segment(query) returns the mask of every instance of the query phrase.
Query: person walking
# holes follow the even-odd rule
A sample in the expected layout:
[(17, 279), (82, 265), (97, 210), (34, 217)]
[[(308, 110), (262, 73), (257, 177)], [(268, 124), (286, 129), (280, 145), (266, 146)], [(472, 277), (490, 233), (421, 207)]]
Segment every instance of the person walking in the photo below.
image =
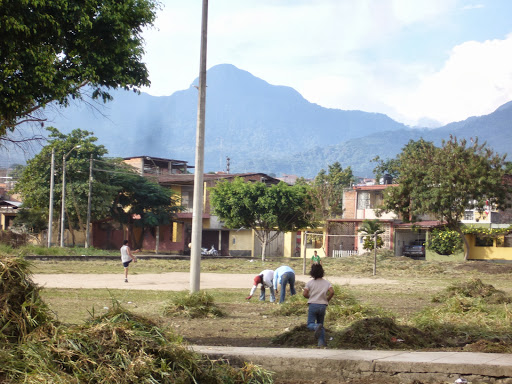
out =
[(290, 291), (291, 295), (296, 295), (295, 286), (295, 272), (291, 267), (287, 266), (281, 266), (274, 271), (273, 282), (273, 287), (276, 293), (280, 292), (277, 288), (279, 284), (281, 288), (280, 299), (279, 303), (281, 304), (285, 301), (286, 289), (286, 285), (289, 284), (290, 286)]
[(259, 275), (254, 278), (254, 284), (251, 290), (249, 296), (245, 299), (250, 300), (257, 289), (258, 284), (261, 284), (260, 294), (259, 298), (260, 302), (265, 300), (265, 288), (269, 287), (270, 293), (270, 301), (271, 303), (275, 302), (275, 294), (273, 285), (273, 281), (274, 271), (272, 270), (263, 270)]
[(307, 328), (315, 331), (315, 337), (318, 341), (318, 347), (326, 347), (325, 330), (323, 326), (327, 305), (334, 295), (334, 290), (330, 282), (324, 279), (324, 270), (321, 264), (312, 264), (310, 272), (310, 276), (314, 279), (307, 282), (303, 292), (303, 296), (308, 299), (308, 307)]
[[(122, 247), (120, 249), (121, 255), (121, 259), (124, 269), (125, 283), (129, 282), (128, 281), (128, 271), (129, 265), (132, 261), (137, 262), (137, 258), (133, 255), (131, 250), (129, 246), (128, 245), (128, 240), (124, 240), (123, 243)], [(134, 253), (136, 252), (138, 251), (134, 251)]]

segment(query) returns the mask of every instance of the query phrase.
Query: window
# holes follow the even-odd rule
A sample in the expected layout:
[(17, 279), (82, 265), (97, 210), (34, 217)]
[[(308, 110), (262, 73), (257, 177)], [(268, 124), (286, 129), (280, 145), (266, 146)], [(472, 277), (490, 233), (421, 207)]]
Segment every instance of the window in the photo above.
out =
[(357, 208), (360, 209), (370, 209), (371, 205), (370, 204), (370, 194), (367, 192), (362, 192), (358, 194), (358, 199)]
[(472, 211), (465, 211), (464, 214), (464, 220), (471, 221), (475, 220), (474, 219), (474, 212)]
[(486, 247), (492, 247), (493, 245), (493, 238), (486, 237), (482, 237), (477, 235), (475, 241), (475, 246)]

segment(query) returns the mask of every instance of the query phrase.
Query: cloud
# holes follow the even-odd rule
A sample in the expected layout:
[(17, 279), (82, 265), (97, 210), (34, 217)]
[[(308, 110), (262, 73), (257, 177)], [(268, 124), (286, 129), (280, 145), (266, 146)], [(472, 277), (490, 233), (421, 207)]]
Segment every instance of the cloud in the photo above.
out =
[[(443, 35), (458, 27), (453, 18), (461, 8), (459, 0), (436, 0), (422, 1), (400, 0), (324, 0), (320, 2), (292, 0), (263, 0), (256, 2), (233, 0), (210, 1), (208, 35), (208, 67), (223, 63), (230, 63), (272, 84), (292, 86), (308, 100), (327, 107), (385, 113), (397, 120), (413, 125), (420, 121), (436, 120), (446, 123), (479, 114), (490, 113), (498, 106), (512, 99), (511, 90), (511, 37), (481, 42), (469, 41), (451, 48), (447, 43), (440, 48), (440, 44), (448, 40)], [(199, 67), (201, 3), (178, 0), (164, 0), (164, 9), (159, 15), (156, 29), (148, 31), (145, 36), (147, 42), (145, 60), (148, 64), (152, 85), (149, 93), (155, 95), (169, 95), (178, 90), (187, 88), (198, 75)], [(472, 4), (464, 9), (476, 9), (478, 4)]]
[(444, 123), (463, 120), (469, 116), (476, 116), (491, 113), (500, 105), (512, 100), (512, 33), (502, 40), (489, 40), (482, 42), (468, 41), (453, 48), (448, 59), (445, 64), (439, 71), (424, 75), (417, 87), (410, 92), (394, 95), (388, 100), (398, 113), (411, 119), (419, 119), (426, 116)]
[(465, 10), (480, 9), (486, 7), (482, 4), (470, 4), (465, 6), (461, 9)]

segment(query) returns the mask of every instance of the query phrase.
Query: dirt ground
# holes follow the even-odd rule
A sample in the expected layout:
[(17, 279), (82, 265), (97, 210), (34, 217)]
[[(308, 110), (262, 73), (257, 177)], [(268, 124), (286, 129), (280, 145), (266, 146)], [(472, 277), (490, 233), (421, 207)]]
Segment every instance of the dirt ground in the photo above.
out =
[[(123, 274), (33, 274), (33, 281), (37, 284), (44, 287), (53, 288), (94, 289), (100, 288), (115, 289), (152, 290), (178, 291), (190, 289), (190, 273), (184, 272), (170, 272), (158, 274), (133, 274), (129, 276), (129, 282), (125, 283)], [(211, 273), (201, 273), (200, 284), (200, 289), (227, 288), (247, 288), (249, 293), (255, 274), (233, 274)], [(396, 280), (376, 278), (337, 277), (330, 275), (329, 280), (332, 284), (349, 285), (368, 285), (399, 284)], [(297, 275), (295, 280), (306, 282), (311, 278), (305, 275)]]
[[(259, 289), (250, 301), (246, 301), (242, 295), (239, 303), (219, 303), (220, 308), (228, 315), (224, 318), (208, 319), (169, 318), (169, 322), (172, 327), (191, 344), (208, 345), (259, 347), (278, 347), (270, 342), (273, 337), (305, 323), (305, 316), (298, 316), (280, 317), (276, 322), (276, 317), (268, 314), (280, 304), (267, 301), (263, 302), (258, 300)], [(110, 289), (182, 291), (190, 289), (190, 274), (182, 272), (173, 272), (158, 274), (135, 274), (129, 276), (129, 282), (125, 284), (123, 275), (117, 274), (33, 274), (33, 281), (40, 286), (49, 288), (94, 289), (105, 288)], [(249, 294), (254, 274), (237, 274), (201, 273), (200, 289), (222, 288), (245, 289)], [(374, 277), (367, 278), (341, 277), (330, 276), (329, 282), (351, 287), (357, 286), (370, 288), (378, 286), (379, 291), (391, 290), (398, 285), (398, 281)], [(297, 275), (296, 279), (299, 286), (309, 280), (309, 276)], [(312, 337), (312, 347), (316, 343)]]

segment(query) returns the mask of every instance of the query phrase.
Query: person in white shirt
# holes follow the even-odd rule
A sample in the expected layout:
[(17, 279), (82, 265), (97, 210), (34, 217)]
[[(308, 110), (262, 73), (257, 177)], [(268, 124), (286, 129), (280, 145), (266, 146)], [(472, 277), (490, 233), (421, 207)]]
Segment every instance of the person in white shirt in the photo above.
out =
[[(132, 261), (137, 262), (137, 258), (133, 255), (131, 250), (129, 246), (128, 245), (128, 240), (124, 240), (123, 245), (120, 249), (121, 255), (121, 260), (123, 264), (124, 270), (125, 281), (127, 284), (128, 280), (128, 271), (129, 265)], [(133, 251), (136, 252), (138, 251)]]
[(304, 297), (308, 298), (308, 312), (307, 325), (308, 329), (315, 331), (315, 337), (317, 338), (319, 347), (326, 347), (325, 332), (323, 325), (327, 306), (334, 295), (334, 290), (330, 282), (324, 279), (323, 280), (324, 270), (321, 264), (313, 264), (311, 267), (310, 276), (314, 279), (307, 282), (303, 294)]
[(256, 290), (258, 285), (261, 284), (260, 294), (259, 298), (260, 302), (265, 300), (265, 288), (269, 288), (270, 292), (270, 301), (271, 303), (275, 302), (275, 293), (273, 285), (273, 281), (274, 271), (272, 270), (263, 270), (259, 275), (254, 278), (254, 284), (251, 290), (249, 296), (245, 298), (249, 300), (251, 299)]

